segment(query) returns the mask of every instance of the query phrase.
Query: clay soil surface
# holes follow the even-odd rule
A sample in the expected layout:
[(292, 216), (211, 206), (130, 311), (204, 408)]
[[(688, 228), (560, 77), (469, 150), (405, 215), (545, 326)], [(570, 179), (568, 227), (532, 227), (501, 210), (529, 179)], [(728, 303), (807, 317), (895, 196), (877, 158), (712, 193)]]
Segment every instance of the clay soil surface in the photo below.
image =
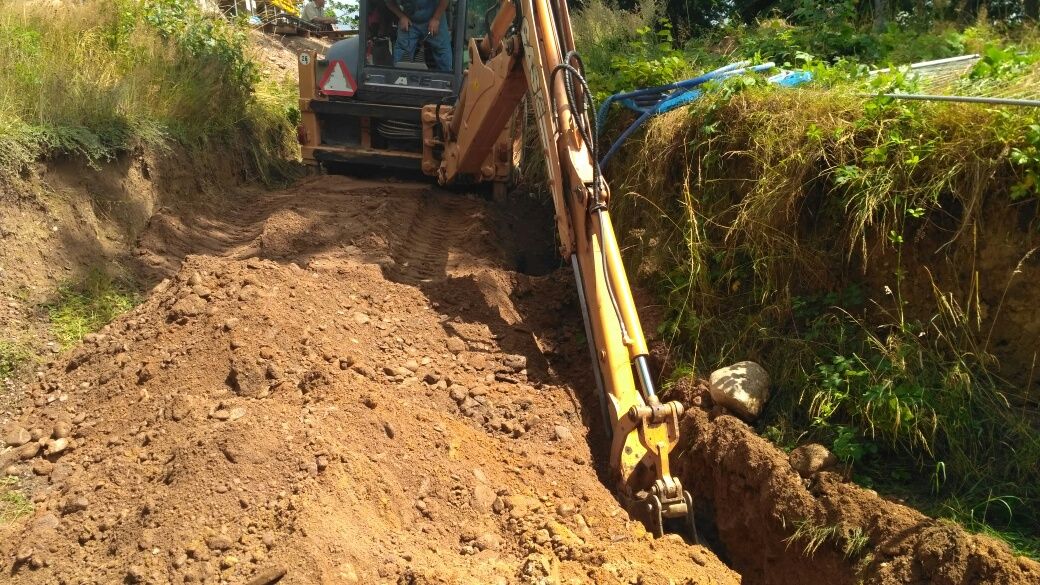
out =
[(327, 176), (309, 178), (284, 191), (259, 193), (246, 188), (220, 202), (157, 208), (148, 216), (126, 264), (152, 289), (138, 307), (39, 368), (32, 383), (5, 397), (0, 467), (33, 505), (31, 514), (0, 525), (0, 581), (15, 583), (662, 583), (732, 584), (859, 583), (1024, 584), (1040, 582), (1040, 568), (990, 538), (973, 536), (847, 482), (831, 468), (799, 476), (784, 453), (711, 403), (702, 382), (688, 379), (671, 390), (689, 406), (675, 467), (696, 498), (702, 534), (713, 549), (672, 536), (653, 541), (640, 523), (631, 520), (607, 485), (603, 436), (572, 277), (555, 258), (551, 208), (537, 198), (519, 196), (504, 207), (418, 183)]
[[(0, 574), (10, 583), (428, 583), (738, 583), (740, 577), (705, 548), (671, 537), (653, 541), (638, 522), (631, 521), (602, 480), (602, 452), (577, 305), (569, 275), (554, 269), (550, 217), (538, 203), (523, 200), (508, 209), (493, 208), (484, 201), (415, 184), (316, 176), (285, 190), (184, 216), (161, 210), (152, 217), (134, 255), (144, 278), (157, 283), (142, 304), (42, 369), (7, 419), (2, 470), (19, 477), (35, 507), (32, 515), (0, 527)], [(543, 243), (523, 235), (544, 226)], [(516, 254), (518, 245), (533, 246), (530, 254)]]

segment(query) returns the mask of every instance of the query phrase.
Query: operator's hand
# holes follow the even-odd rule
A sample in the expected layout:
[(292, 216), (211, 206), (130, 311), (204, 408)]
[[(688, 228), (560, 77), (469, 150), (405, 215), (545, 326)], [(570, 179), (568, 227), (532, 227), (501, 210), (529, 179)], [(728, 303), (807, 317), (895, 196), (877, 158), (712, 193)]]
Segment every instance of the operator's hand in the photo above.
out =
[(429, 36), (434, 37), (436, 36), (439, 30), (440, 22), (440, 17), (429, 20), (428, 27), (428, 32)]
[(411, 21), (407, 15), (402, 15), (399, 19), (399, 30), (403, 32), (407, 32), (411, 25)]

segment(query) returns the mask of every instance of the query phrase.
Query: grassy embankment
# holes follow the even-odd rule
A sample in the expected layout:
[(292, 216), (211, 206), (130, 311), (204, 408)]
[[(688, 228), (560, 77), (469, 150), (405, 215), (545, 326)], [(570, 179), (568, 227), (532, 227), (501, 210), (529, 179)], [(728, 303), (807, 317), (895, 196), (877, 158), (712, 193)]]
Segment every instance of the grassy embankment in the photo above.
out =
[[(716, 31), (677, 49), (650, 6), (634, 16), (591, 2), (576, 19), (576, 34), (597, 95), (680, 79), (738, 59), (769, 60), (812, 69), (819, 81), (801, 90), (775, 89), (748, 77), (723, 84), (689, 107), (657, 118), (631, 140), (607, 169), (615, 197), (613, 207), (636, 274), (658, 290), (670, 314), (662, 330), (684, 362), (677, 372), (706, 374), (721, 364), (751, 358), (767, 365), (776, 389), (758, 430), (785, 448), (814, 440), (828, 445), (844, 461), (857, 481), (978, 530), (997, 534), (1025, 554), (1040, 555), (1040, 419), (1036, 381), (1030, 363), (1000, 363), (1001, 313), (1016, 295), (1031, 294), (1022, 270), (1036, 270), (1038, 176), (1040, 172), (1040, 120), (1036, 109), (912, 102), (863, 97), (884, 90), (920, 91), (919, 82), (901, 71), (869, 78), (860, 62), (903, 63), (979, 51), (986, 57), (954, 91), (978, 94), (1040, 88), (1036, 73), (1040, 55), (1032, 31), (935, 25), (922, 29), (892, 27), (877, 35), (839, 21), (802, 26), (769, 20), (758, 27)], [(982, 254), (1011, 245), (1010, 262), (984, 261)], [(616, 113), (601, 149), (633, 116)]]
[(41, 3), (11, 2), (0, 5), (0, 57), (5, 65), (0, 77), (0, 177), (8, 179), (44, 158), (56, 156), (80, 156), (89, 164), (98, 164), (125, 152), (144, 147), (160, 149), (176, 144), (198, 152), (240, 157), (259, 179), (272, 180), (283, 161), (295, 157), (295, 129), (289, 110), (295, 106), (294, 89), (282, 80), (264, 79), (249, 53), (250, 48), (244, 26), (203, 14), (194, 2), (183, 0), (122, 0), (114, 2), (66, 3), (57, 8)]
[[(0, 4), (0, 134), (0, 193), (17, 192), (19, 179), (32, 176), (35, 164), (59, 157), (97, 167), (126, 153), (148, 150), (159, 153), (174, 147), (187, 153), (190, 160), (225, 160), (251, 179), (268, 183), (280, 180), (298, 154), (295, 131), (297, 114), (295, 81), (289, 77), (273, 78), (261, 74), (245, 25), (202, 12), (192, 0), (119, 0), (111, 2), (62, 3), (58, 8), (45, 3), (13, 1)], [(50, 317), (54, 337), (66, 347), (133, 305), (132, 283), (118, 282), (95, 270), (82, 282), (66, 283), (42, 310)], [(24, 340), (0, 339), (0, 380), (13, 374), (33, 353)], [(22, 299), (37, 304), (40, 299)]]

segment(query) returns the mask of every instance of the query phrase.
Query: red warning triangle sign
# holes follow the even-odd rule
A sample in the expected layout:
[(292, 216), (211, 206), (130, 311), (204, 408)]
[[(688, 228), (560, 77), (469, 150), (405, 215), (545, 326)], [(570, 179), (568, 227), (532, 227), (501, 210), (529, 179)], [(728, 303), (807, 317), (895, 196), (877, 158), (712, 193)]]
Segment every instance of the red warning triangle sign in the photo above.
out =
[(329, 65), (319, 85), (322, 92), (327, 95), (346, 96), (353, 96), (356, 90), (356, 83), (345, 63), (341, 60), (334, 60)]

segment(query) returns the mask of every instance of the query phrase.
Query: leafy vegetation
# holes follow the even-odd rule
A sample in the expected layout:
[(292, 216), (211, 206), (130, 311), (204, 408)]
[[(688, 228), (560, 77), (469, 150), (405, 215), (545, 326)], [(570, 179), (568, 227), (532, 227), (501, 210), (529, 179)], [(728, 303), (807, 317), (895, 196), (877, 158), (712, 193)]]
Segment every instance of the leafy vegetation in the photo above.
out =
[(19, 488), (19, 480), (15, 477), (7, 476), (0, 479), (0, 525), (4, 525), (32, 513), (33, 506), (26, 496)]
[(140, 146), (161, 147), (176, 143), (195, 149), (211, 147), (242, 155), (259, 178), (271, 178), (282, 160), (295, 156), (295, 128), (290, 115), (294, 96), (280, 81), (262, 79), (251, 56), (244, 27), (203, 13), (196, 2), (188, 0), (118, 0), (114, 2), (65, 3), (55, 6), (26, 2), (8, 2), (0, 6), (0, 55), (6, 70), (0, 77), (0, 177), (12, 177), (42, 157), (61, 154), (79, 156), (94, 165)]
[[(819, 40), (833, 44), (835, 40), (848, 51), (855, 51), (885, 43), (892, 27), (922, 29), (938, 24), (960, 24), (980, 21), (1003, 25), (1015, 25), (1040, 19), (1040, 3), (1036, 0), (940, 0), (933, 1), (911, 0), (705, 0), (693, 3), (682, 0), (664, 0), (661, 13), (677, 24), (681, 31), (683, 40), (728, 27), (750, 26), (770, 18), (780, 18), (811, 31), (814, 25), (827, 25), (816, 30)], [(622, 0), (619, 6), (629, 10), (639, 4), (638, 0)]]
[(15, 340), (0, 340), (0, 380), (13, 376), (23, 365), (30, 361), (32, 357), (32, 353), (28, 346)]
[[(787, 446), (814, 439), (830, 446), (862, 483), (910, 499), (929, 512), (958, 519), (972, 529), (998, 534), (1026, 554), (1040, 555), (1040, 413), (1029, 369), (999, 362), (995, 323), (1009, 298), (1023, 291), (1023, 271), (1037, 242), (1038, 112), (1034, 109), (903, 101), (870, 95), (922, 91), (922, 80), (902, 66), (872, 72), (867, 63), (896, 64), (976, 50), (983, 56), (952, 89), (973, 95), (1040, 88), (1034, 72), (1040, 53), (1033, 28), (988, 22), (890, 21), (879, 27), (854, 2), (804, 3), (786, 19), (732, 20), (685, 44), (667, 43), (675, 28), (662, 25), (659, 14), (636, 13), (644, 24), (602, 40), (589, 33), (581, 41), (594, 91), (599, 95), (670, 81), (738, 60), (772, 61), (811, 70), (817, 82), (801, 90), (776, 89), (751, 76), (720, 83), (686, 109), (655, 118), (612, 161), (613, 207), (637, 273), (656, 288), (670, 310), (661, 332), (690, 363), (679, 370), (707, 373), (719, 365), (750, 358), (766, 364), (778, 386), (759, 429), (771, 439)], [(982, 227), (1013, 219), (1021, 231), (1016, 260), (980, 271)], [(631, 113), (615, 112), (613, 127), (632, 121)], [(661, 68), (662, 56), (686, 63)], [(618, 58), (617, 46), (631, 47)], [(600, 31), (623, 29), (600, 24)]]
[(99, 270), (92, 270), (82, 282), (66, 283), (59, 288), (56, 300), (47, 307), (52, 332), (63, 347), (68, 347), (77, 343), (87, 334), (98, 330), (116, 317), (132, 308), (136, 302), (136, 297), (131, 288), (120, 284)]

